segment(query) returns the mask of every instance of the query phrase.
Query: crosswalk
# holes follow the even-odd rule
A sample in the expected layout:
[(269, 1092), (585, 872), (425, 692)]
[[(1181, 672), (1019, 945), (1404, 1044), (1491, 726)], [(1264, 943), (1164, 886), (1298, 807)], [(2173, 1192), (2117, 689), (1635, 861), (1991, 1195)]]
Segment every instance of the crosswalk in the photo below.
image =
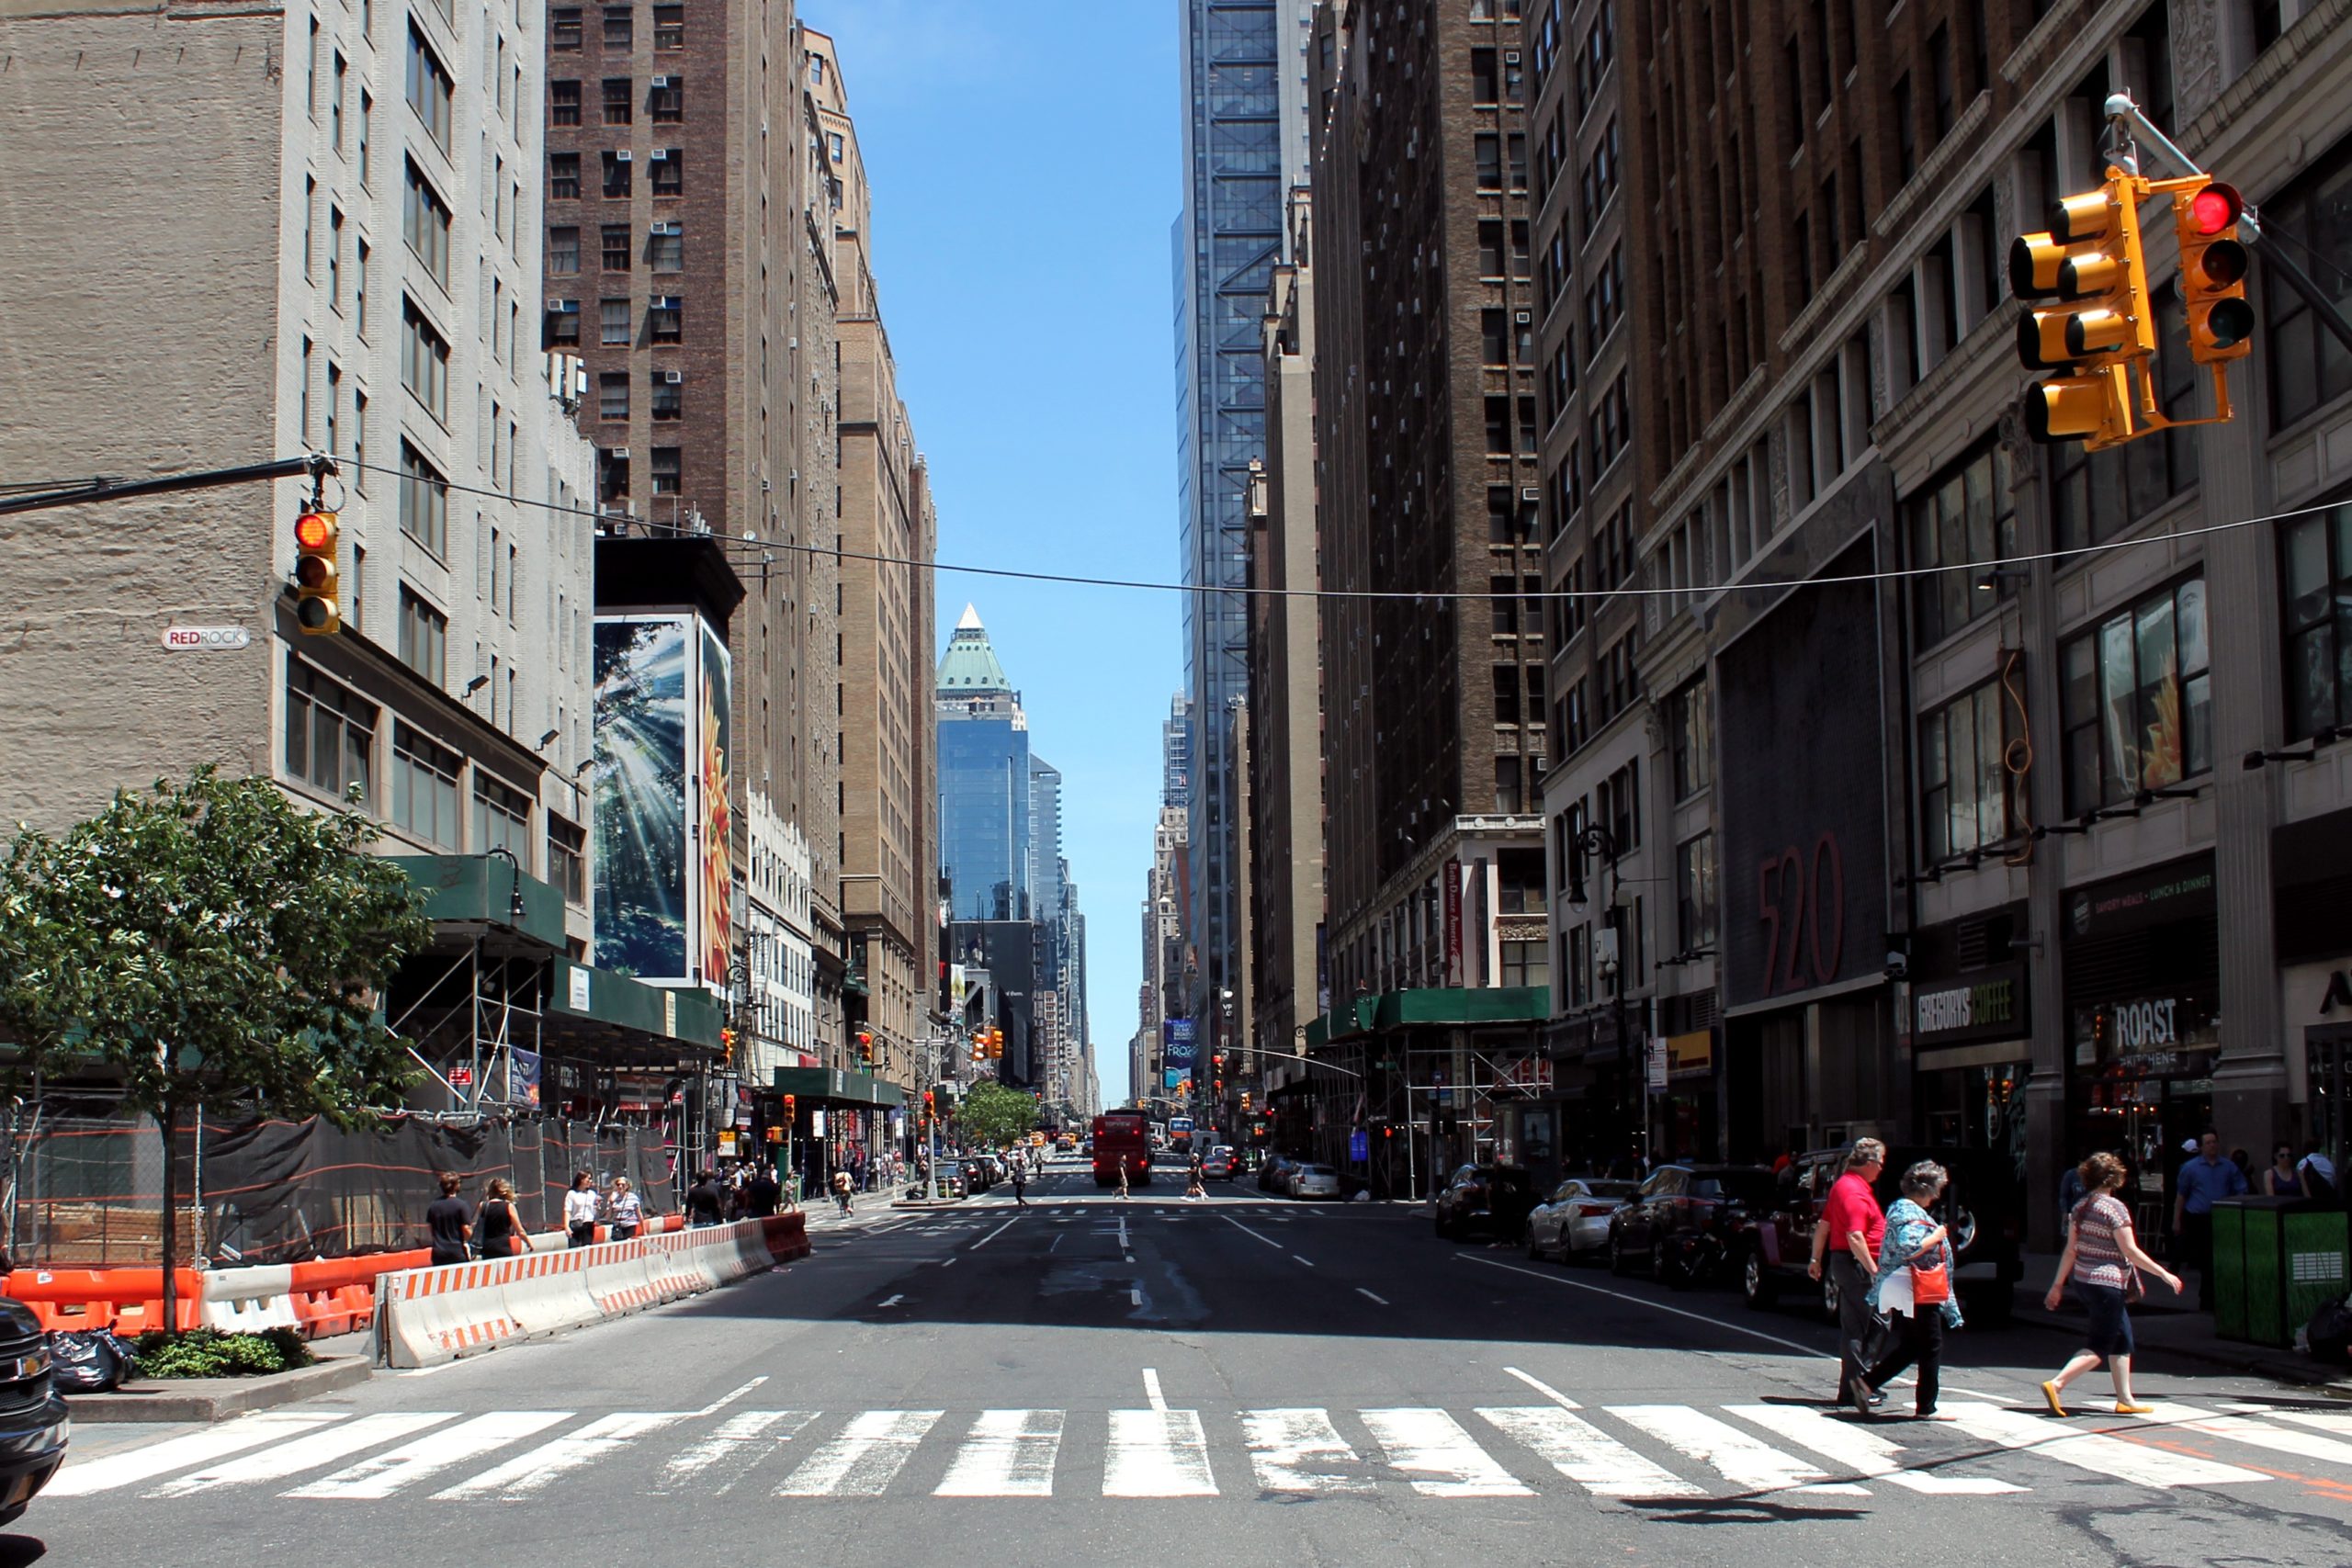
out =
[[(627, 1472), (632, 1487), (666, 1495), (709, 1496), (747, 1491), (807, 1500), (919, 1495), (965, 1499), (1166, 1498), (1406, 1493), (1440, 1500), (1523, 1499), (1553, 1493), (1621, 1503), (1760, 1495), (1869, 1497), (1889, 1489), (1928, 1497), (1994, 1497), (2089, 1479), (2156, 1489), (2263, 1485), (2318, 1466), (2345, 1472), (2322, 1483), (2340, 1491), (2352, 1482), (2352, 1415), (2227, 1402), (2160, 1404), (2152, 1420), (2092, 1426), (1976, 1400), (1945, 1402), (1949, 1424), (1860, 1423), (1822, 1407), (1791, 1403), (1579, 1404), (1563, 1394), (1548, 1404), (1338, 1409), (1297, 1406), (1215, 1412), (1165, 1407), (1153, 1383), (1151, 1408), (1079, 1411), (1046, 1408), (691, 1411), (273, 1412), (69, 1461), (46, 1495), (169, 1500), (236, 1494), (342, 1504), (419, 1497), (449, 1504), (525, 1501)], [(2291, 1472), (2268, 1469), (2283, 1454), (2296, 1461)]]

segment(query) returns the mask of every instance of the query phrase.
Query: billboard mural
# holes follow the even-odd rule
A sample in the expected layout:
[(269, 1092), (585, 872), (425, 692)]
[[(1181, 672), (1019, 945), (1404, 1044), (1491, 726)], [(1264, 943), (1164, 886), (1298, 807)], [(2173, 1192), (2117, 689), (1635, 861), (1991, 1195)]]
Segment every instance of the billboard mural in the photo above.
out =
[(697, 622), (700, 637), (698, 733), (698, 819), (700, 881), (695, 962), (699, 979), (715, 989), (729, 991), (732, 927), (731, 824), (729, 796), (731, 757), (731, 666), (725, 642), (707, 622)]
[(687, 933), (691, 901), (700, 891), (689, 886), (688, 764), (694, 721), (686, 701), (695, 650), (692, 615), (600, 615), (593, 641), (594, 803), (595, 838), (595, 964), (650, 982), (690, 979)]
[(1178, 1077), (1189, 1077), (1196, 1062), (1194, 1021), (1188, 1019), (1163, 1020), (1163, 1067), (1177, 1074)]

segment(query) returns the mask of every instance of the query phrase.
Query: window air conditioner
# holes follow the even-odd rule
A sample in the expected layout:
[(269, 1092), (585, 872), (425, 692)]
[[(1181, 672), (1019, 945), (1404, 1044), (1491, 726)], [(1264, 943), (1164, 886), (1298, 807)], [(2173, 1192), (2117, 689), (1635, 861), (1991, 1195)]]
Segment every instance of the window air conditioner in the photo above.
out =
[(1527, 325), (1532, 323), (1532, 312), (1525, 310), (1515, 311), (1515, 324), (1521, 325)]
[(650, 87), (656, 90), (665, 90), (670, 86), (671, 79), (668, 75), (655, 75), (650, 78)]
[(1521, 52), (1516, 51), (1504, 51), (1503, 60), (1505, 64), (1515, 65), (1521, 63)]
[(551, 302), (550, 309), (557, 313), (579, 313), (579, 301), (572, 299), (558, 299)]
[(683, 372), (675, 369), (663, 371), (663, 379), (666, 384), (674, 385), (683, 384)]
[(652, 149), (649, 155), (650, 161), (659, 162), (669, 160), (670, 149)]
[(630, 449), (625, 446), (611, 449), (611, 457), (617, 460), (628, 461), (630, 457)]
[(1540, 502), (1540, 489), (1536, 487), (1523, 487), (1521, 491), (1521, 500), (1529, 502)]
[(622, 149), (616, 152), (615, 156), (616, 162), (624, 164), (630, 163), (633, 158), (633, 152), (628, 149)]

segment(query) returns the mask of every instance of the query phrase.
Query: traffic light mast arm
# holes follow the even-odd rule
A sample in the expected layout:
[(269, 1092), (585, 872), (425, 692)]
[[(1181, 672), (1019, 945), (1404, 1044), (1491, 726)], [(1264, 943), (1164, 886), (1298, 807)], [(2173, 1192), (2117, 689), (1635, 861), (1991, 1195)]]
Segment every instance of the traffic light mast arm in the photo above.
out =
[(153, 479), (124, 482), (99, 477), (85, 486), (0, 498), (0, 515), (10, 515), (57, 507), (307, 476), (315, 481), (329, 474), (340, 474), (335, 460), (322, 454), (311, 454), (300, 457), (275, 460), (268, 463), (167, 476)]

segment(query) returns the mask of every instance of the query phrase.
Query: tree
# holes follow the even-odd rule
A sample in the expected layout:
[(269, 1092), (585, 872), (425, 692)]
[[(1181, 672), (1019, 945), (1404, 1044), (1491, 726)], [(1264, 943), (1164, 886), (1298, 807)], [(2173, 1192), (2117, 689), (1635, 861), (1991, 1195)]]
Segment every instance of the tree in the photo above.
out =
[(377, 1015), (377, 997), (400, 960), (429, 937), (420, 894), (398, 867), (361, 851), (376, 829), (356, 812), (300, 810), (266, 778), (225, 779), (205, 765), (180, 786), (160, 779), (147, 795), (119, 794), (102, 812), (55, 838), (22, 825), (0, 870), (0, 1036), (17, 1043), (19, 1069), (115, 1080), (128, 1106), (155, 1121), (164, 1143), (164, 1326), (175, 1325), (179, 1135), (183, 1114), (207, 1100), (295, 1120), (315, 1114), (351, 1126), (374, 1108), (394, 1107), (413, 1077), (404, 1047)]
[(1000, 1147), (1034, 1128), (1037, 1119), (1037, 1104), (1030, 1096), (996, 1082), (984, 1081), (971, 1087), (956, 1111), (958, 1129), (968, 1145), (982, 1147)]

